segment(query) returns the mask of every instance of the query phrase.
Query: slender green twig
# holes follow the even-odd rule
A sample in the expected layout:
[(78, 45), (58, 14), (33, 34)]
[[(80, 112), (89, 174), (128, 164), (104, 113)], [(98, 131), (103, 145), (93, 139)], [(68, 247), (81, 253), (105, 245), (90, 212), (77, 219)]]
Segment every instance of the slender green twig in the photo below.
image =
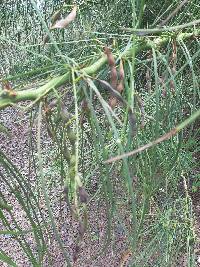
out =
[(58, 232), (57, 229), (54, 219), (53, 213), (52, 210), (50, 203), (49, 196), (47, 191), (45, 175), (44, 176), (43, 165), (42, 167), (43, 162), (41, 152), (41, 129), (42, 111), (42, 102), (40, 102), (39, 108), (38, 123), (37, 142), (38, 160), (39, 166), (39, 170), (41, 185), (45, 200), (47, 206), (51, 224), (52, 227), (56, 238), (63, 253), (63, 255), (69, 267), (71, 266), (71, 264), (69, 260), (69, 257), (65, 249), (64, 249), (62, 241)]
[(198, 24), (200, 24), (200, 18), (199, 20), (195, 20), (191, 22), (180, 25), (169, 27), (156, 28), (150, 29), (141, 29), (125, 28), (120, 28), (121, 30), (129, 32), (133, 32), (137, 34), (137, 35), (141, 35), (157, 33), (168, 32), (175, 32), (180, 30), (183, 29), (194, 26)]
[(188, 118), (170, 131), (159, 138), (147, 144), (136, 149), (132, 151), (109, 159), (104, 162), (106, 163), (110, 163), (126, 158), (124, 157), (129, 157), (141, 152), (150, 148), (164, 141), (169, 139), (180, 131), (188, 125), (195, 121), (200, 115), (200, 109), (198, 110)]

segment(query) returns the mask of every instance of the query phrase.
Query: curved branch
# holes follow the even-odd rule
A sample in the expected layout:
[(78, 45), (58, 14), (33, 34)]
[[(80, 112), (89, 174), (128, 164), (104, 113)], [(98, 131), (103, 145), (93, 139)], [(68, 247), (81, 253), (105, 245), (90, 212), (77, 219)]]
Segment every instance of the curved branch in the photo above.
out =
[[(55, 89), (64, 84), (70, 80), (70, 76), (69, 72), (65, 74), (52, 79), (44, 85), (38, 88), (16, 91), (10, 93), (6, 90), (0, 89), (0, 109), (4, 109), (6, 107), (11, 106), (16, 103), (23, 101), (29, 100), (33, 101), (41, 98), (54, 88)], [(149, 39), (143, 37), (143, 38), (138, 37), (135, 50), (136, 54), (142, 51), (144, 51), (152, 48), (153, 43), (155, 50), (166, 45), (172, 37), (172, 35), (167, 35), (160, 37), (156, 38), (153, 40), (149, 41)], [(83, 75), (94, 75), (106, 64), (107, 60), (107, 56), (103, 53), (100, 58), (93, 64), (77, 71)], [(180, 33), (175, 35), (177, 39), (188, 39), (196, 34), (200, 34), (200, 28), (194, 33)], [(126, 58), (131, 57), (132, 51), (132, 47), (123, 52), (120, 57)]]

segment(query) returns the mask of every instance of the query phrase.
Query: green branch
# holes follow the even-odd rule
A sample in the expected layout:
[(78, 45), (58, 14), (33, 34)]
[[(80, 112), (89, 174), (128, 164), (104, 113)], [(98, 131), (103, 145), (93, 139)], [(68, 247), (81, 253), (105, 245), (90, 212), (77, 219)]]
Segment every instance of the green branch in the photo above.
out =
[(167, 133), (155, 140), (138, 148), (134, 150), (123, 154), (109, 159), (104, 162), (105, 163), (112, 163), (120, 160), (134, 155), (138, 153), (140, 153), (160, 143), (169, 139), (173, 136), (175, 135), (182, 130), (187, 126), (192, 123), (199, 117), (200, 117), (200, 109), (199, 109), (188, 118), (182, 122), (177, 126)]
[[(19, 102), (29, 100), (33, 101), (39, 99), (43, 97), (51, 91), (54, 87), (55, 89), (64, 84), (70, 80), (70, 76), (69, 72), (65, 74), (52, 79), (44, 85), (38, 88), (10, 92), (7, 90), (0, 89), (0, 110)], [(162, 36), (150, 41), (148, 38), (141, 37), (137, 37), (135, 49), (135, 53), (138, 54), (139, 52), (147, 50), (152, 48), (152, 45), (154, 45), (154, 49), (158, 49), (166, 45), (170, 40), (173, 37), (171, 33), (170, 35)], [(107, 62), (107, 58), (105, 54), (102, 54), (100, 58), (96, 62), (91, 65), (79, 70), (80, 75), (93, 75), (97, 73)], [(194, 33), (180, 33), (173, 36), (177, 39), (181, 39), (183, 40), (191, 38), (195, 34), (200, 34), (200, 28)], [(120, 55), (120, 57), (127, 58), (132, 57), (132, 48), (129, 48)]]
[(169, 27), (164, 27), (149, 29), (142, 29), (126, 28), (121, 28), (121, 30), (134, 33), (138, 35), (146, 35), (155, 33), (170, 32), (174, 32), (179, 31), (186, 28), (200, 24), (200, 19), (191, 22), (180, 25)]

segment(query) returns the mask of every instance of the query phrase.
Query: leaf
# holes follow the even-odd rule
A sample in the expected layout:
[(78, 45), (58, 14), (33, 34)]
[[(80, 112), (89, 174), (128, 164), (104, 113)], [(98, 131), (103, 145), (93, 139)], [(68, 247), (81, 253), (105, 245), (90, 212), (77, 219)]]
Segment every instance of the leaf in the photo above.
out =
[(17, 267), (17, 266), (13, 261), (4, 251), (0, 249), (0, 261), (4, 261), (2, 262), (9, 264), (7, 265), (12, 266)]
[(5, 126), (0, 123), (0, 133), (6, 134), (8, 137), (11, 137), (11, 135), (9, 131)]
[(64, 19), (59, 20), (50, 28), (53, 29), (60, 29), (58, 28), (62, 29), (68, 26), (70, 22), (71, 23), (76, 18), (77, 6), (75, 5), (73, 9), (69, 15)]
[(0, 199), (0, 209), (3, 209), (8, 211), (12, 210), (13, 207), (4, 202)]

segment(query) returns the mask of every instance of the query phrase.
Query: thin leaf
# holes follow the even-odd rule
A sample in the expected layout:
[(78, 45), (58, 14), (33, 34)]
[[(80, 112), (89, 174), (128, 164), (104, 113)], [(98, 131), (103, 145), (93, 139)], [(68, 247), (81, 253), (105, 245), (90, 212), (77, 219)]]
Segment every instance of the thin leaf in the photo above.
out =
[(169, 139), (176, 134), (181, 130), (191, 123), (195, 121), (200, 115), (200, 109), (198, 110), (188, 118), (181, 123), (176, 127), (171, 130), (171, 131), (167, 133), (155, 140), (130, 152), (125, 153), (121, 155), (111, 158), (105, 161), (105, 163), (110, 163), (123, 159), (127, 157), (132, 156), (136, 154), (152, 147), (164, 141)]
[(8, 137), (11, 137), (11, 135), (9, 131), (4, 125), (0, 124), (0, 133), (6, 134)]
[(0, 248), (0, 262), (3, 261), (3, 262), (9, 264), (7, 265), (12, 266), (17, 267), (16, 263), (2, 250)]

